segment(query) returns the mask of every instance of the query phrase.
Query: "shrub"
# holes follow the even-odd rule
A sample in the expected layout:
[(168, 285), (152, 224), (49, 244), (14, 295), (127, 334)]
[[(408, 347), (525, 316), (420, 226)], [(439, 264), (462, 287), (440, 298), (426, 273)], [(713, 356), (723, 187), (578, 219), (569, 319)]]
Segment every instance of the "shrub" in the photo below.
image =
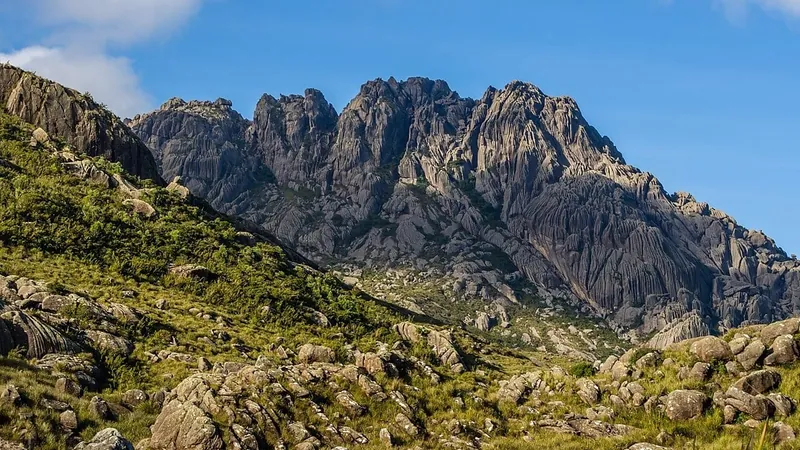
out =
[(594, 375), (596, 371), (592, 364), (584, 361), (583, 361), (574, 365), (569, 369), (569, 373), (574, 377), (579, 378), (590, 377)]

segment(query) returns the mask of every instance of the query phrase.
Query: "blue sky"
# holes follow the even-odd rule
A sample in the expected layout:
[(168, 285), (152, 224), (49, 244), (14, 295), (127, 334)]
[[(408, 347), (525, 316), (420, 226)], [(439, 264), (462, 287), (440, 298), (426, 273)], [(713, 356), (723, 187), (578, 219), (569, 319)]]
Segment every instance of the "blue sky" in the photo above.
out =
[(657, 175), (669, 191), (684, 190), (737, 218), (745, 226), (766, 231), (789, 253), (800, 253), (800, 157), (795, 130), (800, 129), (800, 88), (800, 0), (572, 0), (544, 1), (326, 0), (310, 2), (276, 0), (107, 0), (100, 6), (93, 0), (2, 0), (0, 7), (0, 57), (89, 92), (126, 117), (153, 108), (172, 96), (194, 99), (229, 98), (244, 116), (250, 116), (260, 94), (300, 93), (307, 87), (317, 87), (341, 111), (366, 79), (418, 76), (444, 79), (463, 96), (480, 97), (489, 85), (500, 87), (515, 79), (533, 82), (551, 95), (569, 95), (577, 100), (589, 122), (614, 141), (630, 163)]

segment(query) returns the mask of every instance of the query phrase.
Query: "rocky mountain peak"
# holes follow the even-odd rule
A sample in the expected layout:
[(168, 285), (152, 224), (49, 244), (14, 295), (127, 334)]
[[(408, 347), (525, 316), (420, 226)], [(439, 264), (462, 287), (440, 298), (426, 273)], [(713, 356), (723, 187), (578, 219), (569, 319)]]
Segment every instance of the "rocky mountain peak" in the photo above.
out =
[(659, 334), (658, 346), (713, 330), (785, 317), (800, 310), (800, 268), (762, 233), (744, 229), (726, 215), (686, 194), (669, 195), (655, 176), (628, 165), (612, 141), (589, 124), (572, 98), (548, 96), (533, 84), (515, 81), (501, 89), (489, 88), (480, 100), (462, 98), (443, 81), (415, 77), (401, 82), (393, 78), (368, 81), (340, 114), (314, 89), (301, 96), (262, 97), (251, 124), (234, 129), (221, 141), (210, 139), (213, 122), (175, 122), (162, 110), (133, 126), (160, 159), (166, 176), (183, 175), (192, 191), (225, 212), (242, 215), (264, 227), (313, 259), (361, 270), (404, 268), (426, 274), (446, 301), (516, 305), (524, 297), (561, 298), (575, 308), (603, 316), (617, 329)]

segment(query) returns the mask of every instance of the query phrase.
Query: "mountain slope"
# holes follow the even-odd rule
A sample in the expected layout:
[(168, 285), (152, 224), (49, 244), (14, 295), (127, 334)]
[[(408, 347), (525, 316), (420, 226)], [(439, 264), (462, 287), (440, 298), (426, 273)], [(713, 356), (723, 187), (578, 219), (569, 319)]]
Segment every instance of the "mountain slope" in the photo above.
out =
[[(530, 84), (515, 81), (501, 90), (489, 89), (480, 100), (462, 99), (443, 82), (413, 77), (405, 82), (376, 80), (368, 83), (339, 115), (317, 90), (307, 90), (304, 96), (262, 97), (249, 124), (224, 101), (214, 103), (171, 101), (158, 111), (135, 118), (130, 126), (161, 160), (164, 178), (179, 176), (217, 209), (255, 221), (306, 255), (357, 276), (365, 270), (400, 269), (436, 284), (449, 301), (477, 299), (503, 307), (514, 306), (527, 296), (560, 297), (603, 316), (619, 330), (634, 329), (644, 336), (659, 331), (650, 344), (661, 347), (675, 341), (750, 323), (765, 322), (795, 314), (800, 300), (800, 266), (762, 233), (740, 227), (735, 220), (684, 193), (668, 194), (655, 177), (627, 165), (618, 150), (585, 121), (573, 99), (549, 97)], [(475, 324), (470, 315), (461, 319)]]
[(88, 96), (10, 65), (2, 64), (0, 68), (0, 107), (6, 112), (18, 117), (27, 122), (43, 128), (65, 139), (75, 151), (92, 156), (101, 156), (110, 161), (120, 162), (127, 171), (142, 178), (156, 180), (160, 179), (155, 161), (149, 151), (121, 120)]

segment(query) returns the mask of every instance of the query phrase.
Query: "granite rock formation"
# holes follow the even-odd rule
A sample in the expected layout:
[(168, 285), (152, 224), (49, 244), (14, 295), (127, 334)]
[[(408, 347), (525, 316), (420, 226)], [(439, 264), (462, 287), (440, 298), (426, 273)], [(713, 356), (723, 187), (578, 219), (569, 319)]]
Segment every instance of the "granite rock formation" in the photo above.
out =
[(204, 198), (219, 210), (255, 222), (308, 257), (324, 263), (347, 264), (355, 270), (405, 266), (442, 275), (444, 289), (455, 298), (477, 298), (500, 305), (518, 304), (526, 293), (567, 298), (604, 317), (619, 330), (634, 329), (642, 333), (660, 332), (651, 341), (661, 348), (679, 340), (747, 324), (777, 320), (798, 312), (800, 305), (800, 264), (761, 232), (743, 228), (734, 219), (685, 193), (669, 193), (654, 176), (628, 165), (613, 143), (588, 124), (572, 98), (548, 96), (531, 84), (515, 81), (500, 89), (490, 88), (480, 100), (462, 98), (442, 81), (414, 78), (401, 82), (392, 79), (369, 81), (339, 115), (317, 90), (308, 90), (301, 96), (261, 97), (251, 123), (232, 109), (229, 101), (187, 102), (174, 98), (156, 112), (136, 117), (129, 125), (152, 150), (166, 179), (179, 175), (194, 194)]
[(160, 178), (155, 161), (148, 149), (123, 121), (88, 96), (10, 65), (2, 64), (0, 68), (0, 105), (6, 113), (19, 117), (26, 122), (42, 128), (51, 134), (67, 140), (75, 153), (91, 156), (101, 156), (110, 161), (119, 162), (123, 168), (132, 174), (159, 182)]

